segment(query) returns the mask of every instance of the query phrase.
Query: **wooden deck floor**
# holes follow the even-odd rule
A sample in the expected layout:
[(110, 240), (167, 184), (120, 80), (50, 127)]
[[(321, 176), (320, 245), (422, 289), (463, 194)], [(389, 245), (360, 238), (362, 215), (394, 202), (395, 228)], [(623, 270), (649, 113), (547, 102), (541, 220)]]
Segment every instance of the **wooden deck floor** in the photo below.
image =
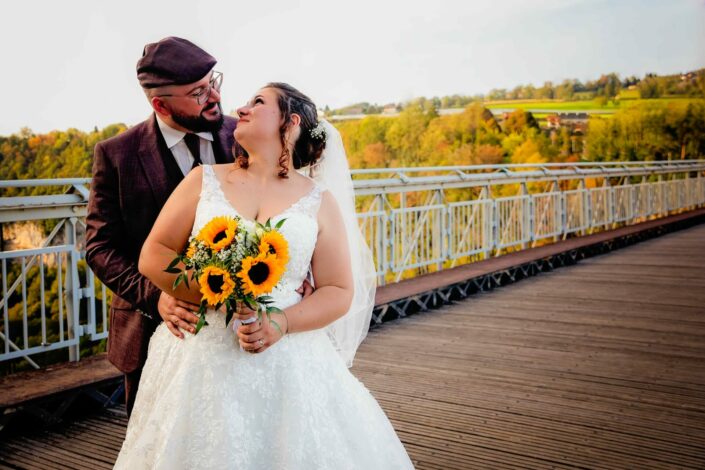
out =
[[(628, 469), (705, 468), (705, 225), (700, 225), (488, 292), (447, 307), (389, 323), (371, 333), (359, 351), (353, 372), (366, 384), (388, 414), (418, 469), (505, 468), (615, 468)], [(103, 415), (72, 424), (59, 432), (19, 438), (0, 444), (0, 468), (109, 468), (118, 451), (126, 423), (124, 418)]]

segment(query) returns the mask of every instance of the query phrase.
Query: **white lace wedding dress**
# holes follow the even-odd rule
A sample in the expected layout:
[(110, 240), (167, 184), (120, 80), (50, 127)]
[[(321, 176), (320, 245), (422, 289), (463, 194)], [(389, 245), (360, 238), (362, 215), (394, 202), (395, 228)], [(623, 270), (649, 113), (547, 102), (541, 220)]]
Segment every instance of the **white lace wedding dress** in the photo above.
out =
[[(351, 374), (323, 330), (289, 334), (259, 355), (243, 352), (232, 329), (224, 327), (224, 314), (208, 311), (208, 324), (195, 336), (187, 334), (184, 340), (176, 339), (162, 323), (152, 337), (134, 408), (116, 467), (122, 469), (307, 469), (361, 469), (368, 470), (413, 468), (411, 461), (383, 411), (362, 383)], [(317, 237), (317, 216), (322, 190), (317, 184), (309, 193), (272, 220), (287, 219), (280, 230), (289, 242), (290, 258), (286, 273), (273, 295), (278, 307), (283, 308), (301, 301), (296, 291), (305, 278)], [(193, 230), (194, 234), (213, 217), (220, 215), (239, 215), (222, 191), (213, 169), (205, 164), (203, 168), (203, 185)], [(243, 223), (254, 224), (243, 217)]]

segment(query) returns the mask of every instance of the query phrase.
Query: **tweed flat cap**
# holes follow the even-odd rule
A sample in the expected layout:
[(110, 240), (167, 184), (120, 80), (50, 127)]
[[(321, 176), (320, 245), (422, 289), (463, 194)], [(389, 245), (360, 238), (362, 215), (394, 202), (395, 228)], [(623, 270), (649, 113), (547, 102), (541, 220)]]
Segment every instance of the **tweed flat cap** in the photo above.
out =
[(143, 54), (137, 63), (137, 76), (141, 86), (146, 89), (169, 85), (176, 85), (192, 83), (202, 79), (216, 64), (216, 59), (199, 47), (187, 40), (176, 37), (167, 37), (155, 43), (148, 44), (144, 47)]

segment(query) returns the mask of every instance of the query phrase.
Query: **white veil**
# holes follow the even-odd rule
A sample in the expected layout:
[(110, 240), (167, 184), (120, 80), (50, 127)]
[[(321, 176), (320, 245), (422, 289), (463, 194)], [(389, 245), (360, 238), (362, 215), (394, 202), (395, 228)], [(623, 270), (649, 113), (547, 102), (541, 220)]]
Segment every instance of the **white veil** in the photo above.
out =
[(320, 160), (311, 167), (310, 175), (334, 196), (343, 216), (349, 245), (354, 286), (354, 294), (350, 309), (345, 315), (327, 327), (326, 331), (334, 346), (349, 367), (351, 367), (357, 348), (367, 335), (373, 310), (376, 286), (376, 274), (371, 252), (361, 233), (357, 220), (353, 183), (342, 139), (337, 129), (324, 119), (320, 121), (326, 133), (326, 145)]

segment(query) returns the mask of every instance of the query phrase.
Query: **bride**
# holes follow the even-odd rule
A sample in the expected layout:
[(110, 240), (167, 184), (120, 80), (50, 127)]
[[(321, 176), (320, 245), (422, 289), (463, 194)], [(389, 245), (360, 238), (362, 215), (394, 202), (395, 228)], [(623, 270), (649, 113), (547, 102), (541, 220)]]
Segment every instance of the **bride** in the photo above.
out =
[[(309, 98), (285, 83), (270, 83), (238, 111), (236, 163), (199, 167), (191, 171), (170, 197), (143, 246), (138, 269), (162, 289), (186, 301), (200, 304), (201, 296), (194, 283), (171, 290), (175, 275), (163, 271), (177, 252), (212, 218), (221, 215), (240, 216), (241, 223), (254, 229), (255, 222), (286, 220), (280, 230), (288, 242), (290, 258), (285, 274), (271, 295), (283, 314), (272, 314), (280, 328), (263, 318), (248, 324), (257, 314), (243, 306), (238, 309), (236, 330), (226, 326), (223, 312), (208, 310), (207, 325), (196, 334), (179, 339), (170, 334), (168, 321), (160, 325), (152, 337), (135, 405), (115, 468), (195, 469), (199, 468), (272, 469), (413, 469), (410, 459), (385, 414), (366, 388), (348, 370), (357, 347), (367, 333), (374, 295), (374, 274), (370, 255), (357, 227), (350, 174), (340, 136), (330, 124), (318, 121), (315, 105)], [(311, 268), (317, 289), (303, 300), (297, 290)]]

